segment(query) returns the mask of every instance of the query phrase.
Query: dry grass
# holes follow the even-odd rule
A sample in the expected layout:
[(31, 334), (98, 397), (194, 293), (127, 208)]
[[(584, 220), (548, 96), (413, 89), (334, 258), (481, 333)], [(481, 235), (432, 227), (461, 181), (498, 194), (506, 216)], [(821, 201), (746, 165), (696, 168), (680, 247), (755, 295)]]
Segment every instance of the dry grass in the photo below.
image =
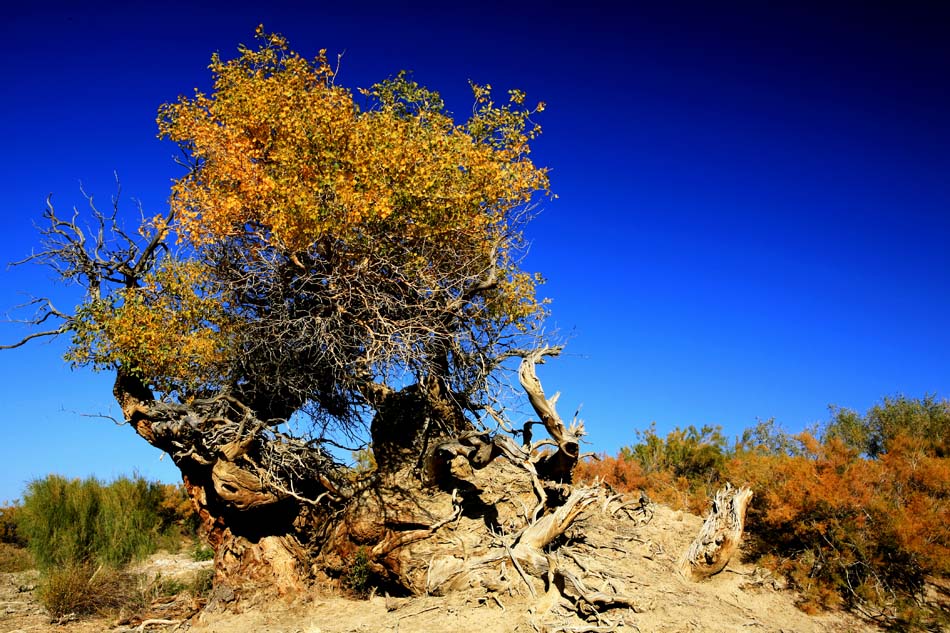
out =
[(34, 566), (32, 557), (27, 549), (10, 544), (0, 542), (0, 573), (12, 573), (24, 571), (30, 569)]
[(132, 575), (102, 567), (95, 568), (90, 565), (76, 564), (68, 564), (63, 567), (49, 570), (38, 588), (38, 598), (53, 618), (61, 618), (68, 615), (84, 615), (99, 614), (116, 610), (135, 602), (137, 593)]

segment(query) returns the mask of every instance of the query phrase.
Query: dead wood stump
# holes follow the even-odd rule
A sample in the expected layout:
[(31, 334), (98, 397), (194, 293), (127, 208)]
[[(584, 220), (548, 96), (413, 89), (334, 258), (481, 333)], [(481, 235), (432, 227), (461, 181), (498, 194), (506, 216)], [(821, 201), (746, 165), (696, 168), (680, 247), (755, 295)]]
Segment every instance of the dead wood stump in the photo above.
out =
[(697, 581), (705, 579), (722, 571), (739, 546), (744, 528), (745, 515), (753, 493), (749, 488), (734, 488), (728, 483), (715, 494), (712, 507), (698, 535), (679, 562), (680, 571), (685, 577)]

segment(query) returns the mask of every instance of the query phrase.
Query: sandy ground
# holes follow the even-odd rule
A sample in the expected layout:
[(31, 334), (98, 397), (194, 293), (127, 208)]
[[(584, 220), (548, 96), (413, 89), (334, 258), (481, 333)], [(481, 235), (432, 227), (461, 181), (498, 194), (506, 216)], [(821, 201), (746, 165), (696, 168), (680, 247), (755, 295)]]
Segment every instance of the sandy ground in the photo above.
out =
[[(593, 577), (604, 578), (603, 588), (634, 597), (636, 609), (608, 610), (598, 620), (586, 621), (559, 606), (559, 596), (553, 591), (533, 599), (521, 594), (456, 593), (449, 596), (400, 599), (375, 596), (367, 600), (351, 600), (340, 596), (313, 593), (290, 600), (277, 598), (243, 601), (230, 612), (201, 613), (174, 623), (151, 623), (137, 619), (120, 623), (114, 615), (54, 624), (34, 597), (38, 576), (35, 571), (0, 575), (0, 633), (37, 632), (75, 633), (149, 631), (191, 631), (207, 633), (257, 632), (264, 633), (353, 633), (362, 632), (417, 633), (440, 631), (463, 633), (621, 631), (743, 633), (873, 632), (878, 629), (843, 612), (830, 613), (809, 617), (794, 606), (795, 595), (763, 569), (733, 561), (723, 573), (701, 584), (684, 580), (674, 572), (675, 562), (701, 524), (701, 518), (659, 506), (652, 521), (631, 532), (629, 526), (600, 516), (582, 520), (575, 528), (586, 536), (579, 549), (590, 548), (587, 564)], [(184, 578), (207, 565), (190, 562), (186, 555), (156, 555), (143, 566), (143, 571)], [(180, 619), (181, 615), (163, 618), (152, 613), (144, 616), (153, 619)]]

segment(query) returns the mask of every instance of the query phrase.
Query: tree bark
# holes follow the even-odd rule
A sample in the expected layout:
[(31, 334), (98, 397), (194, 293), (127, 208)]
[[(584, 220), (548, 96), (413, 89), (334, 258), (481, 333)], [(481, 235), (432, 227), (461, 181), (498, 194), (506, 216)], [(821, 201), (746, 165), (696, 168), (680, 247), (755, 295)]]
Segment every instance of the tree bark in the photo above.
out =
[[(185, 488), (199, 517), (202, 531), (215, 552), (215, 595), (233, 596), (241, 587), (266, 585), (280, 593), (297, 591), (306, 586), (311, 576), (306, 548), (301, 544), (310, 540), (303, 515), (314, 513), (314, 508), (267, 484), (258, 463), (262, 458), (262, 425), (254, 425), (247, 418), (239, 422), (228, 418), (249, 414), (222, 400), (215, 404), (215, 414), (194, 405), (181, 405), (156, 401), (148, 388), (135, 376), (119, 371), (113, 391), (125, 418), (139, 435), (154, 446), (168, 453), (181, 471)], [(305, 493), (327, 489), (318, 481), (301, 481), (298, 488)], [(245, 435), (227, 442), (228, 432)]]

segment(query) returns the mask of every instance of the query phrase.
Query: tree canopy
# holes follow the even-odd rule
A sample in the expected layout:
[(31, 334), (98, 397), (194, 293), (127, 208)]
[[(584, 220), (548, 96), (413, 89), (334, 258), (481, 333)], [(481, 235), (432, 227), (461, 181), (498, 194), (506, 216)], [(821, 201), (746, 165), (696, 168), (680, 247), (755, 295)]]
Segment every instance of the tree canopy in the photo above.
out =
[(324, 51), (311, 61), (290, 50), (284, 38), (258, 30), (258, 48), (242, 47), (236, 60), (212, 57), (213, 91), (183, 97), (159, 109), (159, 135), (180, 145), (189, 171), (173, 183), (168, 214), (150, 218), (139, 229), (146, 242), (124, 264), (115, 257), (96, 258), (54, 247), (57, 257), (65, 256), (89, 289), (86, 300), (69, 324), (74, 341), (67, 357), (76, 364), (131, 371), (165, 397), (183, 400), (227, 389), (267, 418), (283, 418), (307, 405), (319, 417), (351, 421), (360, 407), (386, 387), (440, 377), (459, 396), (476, 397), (498, 360), (538, 329), (546, 310), (536, 293), (541, 277), (520, 269), (524, 226), (535, 194), (549, 194), (547, 171), (531, 162), (529, 143), (541, 129), (529, 118), (544, 107), (526, 108), (523, 92), (510, 90), (506, 104), (496, 105), (491, 87), (472, 84), (475, 105), (467, 122), (455, 123), (437, 93), (420, 86), (404, 73), (357, 92), (338, 85)]

